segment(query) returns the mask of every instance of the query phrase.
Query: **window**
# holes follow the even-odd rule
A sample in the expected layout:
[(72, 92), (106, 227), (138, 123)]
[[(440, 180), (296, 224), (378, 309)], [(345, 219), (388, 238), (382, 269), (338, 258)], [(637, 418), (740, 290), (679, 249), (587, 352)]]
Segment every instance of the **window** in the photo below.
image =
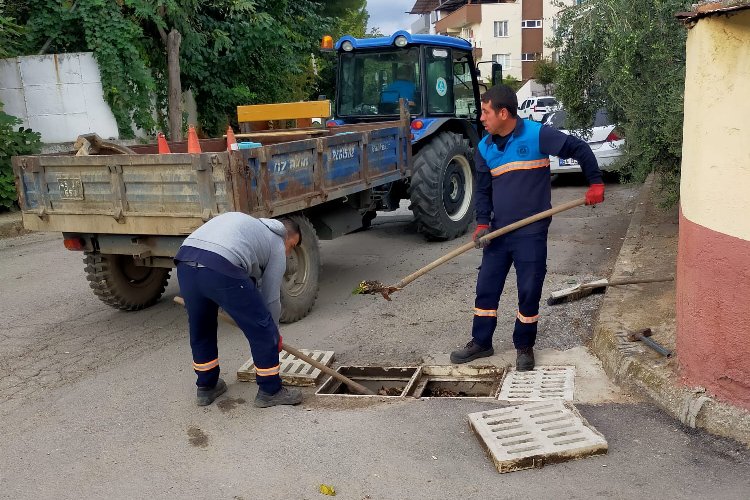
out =
[(522, 29), (523, 28), (541, 28), (542, 26), (542, 20), (523, 20), (521, 24)]
[(540, 53), (523, 53), (522, 56), (522, 61), (527, 62), (535, 61), (539, 59), (541, 55)]
[(502, 65), (504, 71), (505, 71), (511, 68), (511, 59), (510, 54), (495, 54), (491, 57), (493, 61)]
[(396, 49), (372, 53), (364, 52), (342, 53), (339, 72), (338, 110), (341, 116), (398, 115), (399, 111), (398, 105), (399, 99), (403, 98), (410, 102), (410, 112), (417, 114), (421, 113), (419, 53), (420, 48), (414, 47), (406, 50)]
[(494, 21), (494, 37), (509, 37), (508, 30), (508, 21)]
[(442, 48), (435, 48), (429, 47), (426, 52), (426, 71), (427, 109), (427, 113), (443, 114), (447, 113), (452, 114), (455, 112), (455, 103), (453, 95), (454, 86), (449, 84), (453, 73), (453, 60), (448, 49)]

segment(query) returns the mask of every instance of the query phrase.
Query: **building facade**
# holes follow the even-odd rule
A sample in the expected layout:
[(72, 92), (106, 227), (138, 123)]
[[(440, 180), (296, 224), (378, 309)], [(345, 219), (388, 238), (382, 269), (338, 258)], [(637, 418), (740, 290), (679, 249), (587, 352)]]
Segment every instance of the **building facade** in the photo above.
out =
[[(432, 33), (461, 37), (471, 42), (474, 48), (474, 56), (476, 61), (494, 61), (503, 65), (503, 74), (525, 81), (533, 77), (536, 62), (544, 58), (555, 58), (555, 53), (545, 45), (553, 34), (555, 20), (561, 8), (557, 0), (416, 0), (411, 13), (421, 15), (420, 20), (414, 23), (413, 27), (420, 27), (420, 33)], [(480, 67), (482, 78), (489, 79), (491, 66), (483, 63)], [(573, 5), (577, 0), (563, 0), (563, 5)]]
[(750, 315), (750, 145), (748, 82), (750, 77), (750, 2), (725, 1), (701, 5), (688, 21), (682, 162), (681, 169), (679, 238), (676, 289), (677, 351), (681, 372), (687, 385), (702, 387), (718, 398), (750, 410)]

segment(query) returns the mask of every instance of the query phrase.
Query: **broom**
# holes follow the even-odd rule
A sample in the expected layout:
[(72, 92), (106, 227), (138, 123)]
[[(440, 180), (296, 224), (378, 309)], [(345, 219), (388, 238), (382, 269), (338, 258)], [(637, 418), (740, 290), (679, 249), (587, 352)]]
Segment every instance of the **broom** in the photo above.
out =
[(551, 306), (567, 302), (575, 301), (594, 294), (604, 293), (607, 287), (646, 283), (668, 282), (674, 280), (674, 277), (664, 277), (662, 278), (636, 279), (607, 281), (609, 280), (604, 279), (577, 285), (559, 291), (553, 292), (548, 299), (547, 304)]

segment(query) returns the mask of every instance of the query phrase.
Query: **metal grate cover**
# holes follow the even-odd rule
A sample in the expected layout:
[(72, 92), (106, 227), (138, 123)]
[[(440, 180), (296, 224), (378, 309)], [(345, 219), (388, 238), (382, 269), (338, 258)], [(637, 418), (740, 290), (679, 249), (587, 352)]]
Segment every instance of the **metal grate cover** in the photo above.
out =
[(516, 471), (606, 453), (608, 448), (606, 439), (581, 416), (572, 404), (558, 400), (534, 403), (469, 414), (469, 425), (477, 436), (500, 473)]
[(512, 403), (554, 400), (558, 399), (572, 401), (574, 397), (575, 366), (539, 366), (535, 370), (520, 372), (513, 369), (508, 373), (503, 383), (498, 397), (499, 401), (506, 401)]
[[(322, 372), (317, 368), (315, 368), (285, 351), (280, 354), (280, 375), (283, 382), (289, 385), (300, 386), (315, 386), (318, 379)], [(334, 357), (334, 351), (325, 351), (300, 349), (300, 351), (326, 366), (330, 366)], [(255, 381), (255, 366), (252, 357), (237, 371), (237, 378), (241, 381)]]

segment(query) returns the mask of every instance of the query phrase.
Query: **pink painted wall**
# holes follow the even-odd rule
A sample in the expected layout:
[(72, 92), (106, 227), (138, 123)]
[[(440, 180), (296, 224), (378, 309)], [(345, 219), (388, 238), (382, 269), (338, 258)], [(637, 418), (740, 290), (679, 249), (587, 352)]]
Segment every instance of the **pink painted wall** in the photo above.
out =
[(750, 241), (726, 235), (690, 221), (681, 212), (677, 272), (677, 348), (681, 371), (686, 383), (704, 387), (718, 398), (750, 410)]

